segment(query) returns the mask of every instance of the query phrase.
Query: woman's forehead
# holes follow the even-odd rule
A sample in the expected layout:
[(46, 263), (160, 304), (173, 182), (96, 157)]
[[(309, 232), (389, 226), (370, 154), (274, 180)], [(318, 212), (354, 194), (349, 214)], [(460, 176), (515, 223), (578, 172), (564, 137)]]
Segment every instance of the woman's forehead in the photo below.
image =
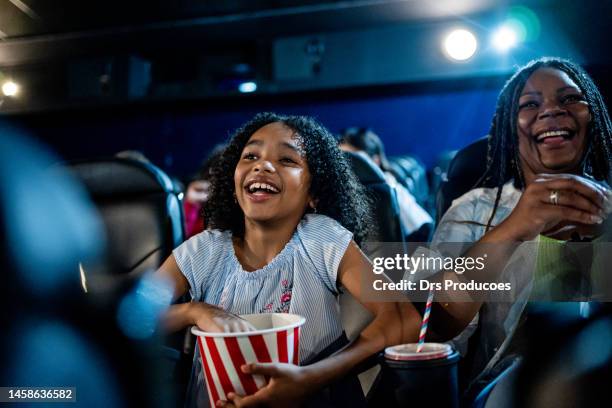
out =
[(580, 90), (579, 86), (571, 79), (567, 73), (558, 69), (550, 67), (542, 67), (533, 72), (529, 77), (524, 85), (522, 94), (532, 92), (555, 91), (561, 91), (569, 88), (573, 88), (577, 90)]

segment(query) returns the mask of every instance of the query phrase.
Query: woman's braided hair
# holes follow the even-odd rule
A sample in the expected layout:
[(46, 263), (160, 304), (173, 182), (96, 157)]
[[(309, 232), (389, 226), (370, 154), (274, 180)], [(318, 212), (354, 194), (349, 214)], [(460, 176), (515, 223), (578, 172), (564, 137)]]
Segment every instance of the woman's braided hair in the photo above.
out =
[(601, 180), (608, 181), (612, 167), (612, 124), (602, 96), (592, 79), (582, 67), (566, 59), (547, 57), (530, 62), (515, 73), (505, 84), (498, 98), (495, 112), (489, 132), (486, 170), (475, 187), (491, 186), (498, 187), (494, 207), (487, 224), (487, 231), (490, 227), (500, 201), (503, 185), (513, 179), (516, 187), (522, 190), (525, 186), (525, 180), (521, 169), (518, 144), (517, 122), (519, 98), (526, 82), (533, 72), (541, 68), (554, 68), (566, 73), (582, 91), (589, 106), (591, 119), (587, 133), (587, 144), (581, 164), (580, 173)]

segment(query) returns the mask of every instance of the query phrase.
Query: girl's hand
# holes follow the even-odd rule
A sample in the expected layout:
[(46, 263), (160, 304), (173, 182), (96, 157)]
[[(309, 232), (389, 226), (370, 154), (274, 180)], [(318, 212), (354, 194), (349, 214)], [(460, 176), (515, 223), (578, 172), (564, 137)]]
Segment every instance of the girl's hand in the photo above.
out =
[(228, 396), (229, 401), (217, 401), (217, 407), (251, 407), (256, 406), (277, 407), (298, 406), (316, 387), (310, 377), (308, 368), (284, 363), (253, 363), (244, 365), (241, 368), (244, 373), (249, 374), (262, 375), (270, 378), (268, 384), (254, 394), (249, 396), (240, 396), (234, 393), (229, 393)]
[[(540, 174), (525, 190), (511, 215), (498, 226), (508, 229), (512, 238), (520, 241), (533, 239), (539, 234), (554, 235), (573, 226), (592, 226), (602, 223), (607, 214), (605, 210), (609, 205), (608, 190), (592, 181), (579, 176), (568, 174)], [(556, 204), (553, 203), (555, 194), (557, 198)]]
[(213, 305), (197, 302), (191, 302), (189, 313), (192, 324), (196, 325), (200, 330), (208, 332), (243, 332), (257, 330), (250, 323), (238, 316)]

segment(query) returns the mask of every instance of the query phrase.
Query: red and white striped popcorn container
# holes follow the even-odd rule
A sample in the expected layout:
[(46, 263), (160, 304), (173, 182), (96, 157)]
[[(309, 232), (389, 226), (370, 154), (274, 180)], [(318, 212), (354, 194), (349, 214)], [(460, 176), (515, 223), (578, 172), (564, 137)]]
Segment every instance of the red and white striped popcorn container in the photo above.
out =
[(267, 381), (263, 376), (246, 374), (241, 371), (240, 367), (244, 364), (256, 362), (262, 363), (277, 362), (299, 364), (299, 340), (300, 328), (305, 322), (305, 318), (299, 315), (282, 313), (266, 313), (240, 316), (256, 327), (256, 331), (224, 333), (203, 332), (194, 327), (190, 330), (197, 338), (197, 343), (205, 376), (205, 381), (211, 407), (215, 407), (218, 400), (227, 400), (227, 394), (233, 392), (242, 395), (250, 395), (266, 385)]

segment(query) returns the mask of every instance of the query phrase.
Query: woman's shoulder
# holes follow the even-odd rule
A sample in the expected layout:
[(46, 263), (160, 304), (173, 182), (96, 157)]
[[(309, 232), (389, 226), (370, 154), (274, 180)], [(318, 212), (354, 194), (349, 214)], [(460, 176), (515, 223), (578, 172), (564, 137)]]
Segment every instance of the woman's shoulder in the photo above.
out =
[[(453, 201), (449, 209), (449, 210), (468, 209), (477, 209), (492, 209), (495, 203), (498, 190), (498, 187), (480, 187), (478, 188), (474, 188)], [(499, 206), (514, 206), (520, 197), (521, 192), (514, 185), (512, 181), (510, 181), (503, 185)]]

